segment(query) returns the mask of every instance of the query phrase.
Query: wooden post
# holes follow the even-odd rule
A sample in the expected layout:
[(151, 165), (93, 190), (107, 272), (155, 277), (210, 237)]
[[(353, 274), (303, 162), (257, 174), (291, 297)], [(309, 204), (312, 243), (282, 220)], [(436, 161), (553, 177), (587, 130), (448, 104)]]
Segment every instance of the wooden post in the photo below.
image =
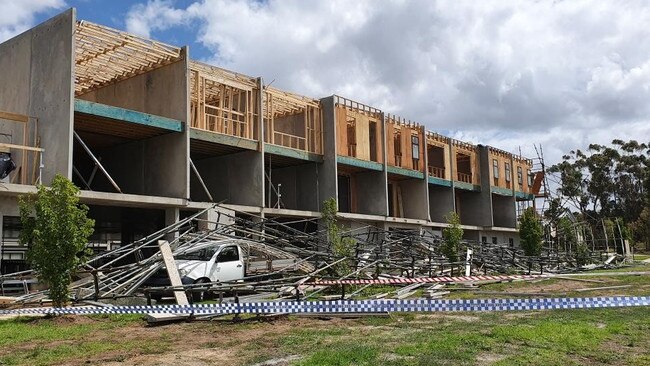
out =
[[(159, 240), (158, 243), (166, 268), (172, 287), (180, 287), (183, 285), (175, 262), (173, 256), (169, 242), (165, 240)], [(177, 304), (182, 305), (190, 305), (186, 295), (184, 291), (174, 291), (174, 294)]]

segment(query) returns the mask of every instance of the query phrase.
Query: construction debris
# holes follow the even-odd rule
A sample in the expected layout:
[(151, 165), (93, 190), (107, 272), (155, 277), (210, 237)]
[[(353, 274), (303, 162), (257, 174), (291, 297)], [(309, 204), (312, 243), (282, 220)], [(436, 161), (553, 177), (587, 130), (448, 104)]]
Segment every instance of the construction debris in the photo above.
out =
[[(424, 283), (435, 283), (421, 292), (427, 298), (439, 298), (450, 293), (443, 283), (473, 283), (477, 281), (532, 280), (542, 274), (577, 272), (581, 270), (572, 259), (572, 254), (547, 247), (539, 257), (526, 257), (520, 249), (506, 245), (465, 241), (459, 249), (460, 258), (466, 257), (466, 261), (451, 263), (440, 252), (441, 238), (427, 231), (418, 230), (386, 231), (370, 226), (353, 229), (342, 234), (354, 242), (354, 254), (347, 256), (334, 256), (325, 227), (318, 226), (317, 219), (302, 220), (319, 228), (312, 232), (301, 231), (288, 224), (269, 219), (234, 214), (216, 205), (181, 220), (140, 240), (97, 255), (84, 263), (79, 278), (71, 285), (72, 301), (104, 301), (132, 297), (146, 298), (149, 304), (158, 295), (167, 293), (175, 295), (179, 304), (185, 303), (185, 295), (199, 292), (219, 296), (220, 301), (257, 301), (271, 297), (300, 300), (308, 298), (343, 299), (358, 297), (371, 285), (387, 285), (398, 286), (397, 290), (371, 295), (375, 298), (390, 298), (403, 299), (413, 296)], [(148, 280), (174, 264), (174, 259), (226, 244), (239, 246), (244, 252), (245, 275), (235, 280), (210, 282), (182, 283), (178, 277), (171, 284), (163, 286), (146, 285)], [(47, 291), (36, 291), (13, 298), (14, 303), (26, 305), (47, 302)], [(598, 267), (615, 264), (619, 256), (592, 251), (591, 259)], [(0, 276), (0, 282), (26, 281), (34, 275), (29, 271)], [(202, 218), (209, 209), (218, 211), (217, 218), (211, 222)], [(347, 268), (346, 273), (339, 270), (343, 267)]]

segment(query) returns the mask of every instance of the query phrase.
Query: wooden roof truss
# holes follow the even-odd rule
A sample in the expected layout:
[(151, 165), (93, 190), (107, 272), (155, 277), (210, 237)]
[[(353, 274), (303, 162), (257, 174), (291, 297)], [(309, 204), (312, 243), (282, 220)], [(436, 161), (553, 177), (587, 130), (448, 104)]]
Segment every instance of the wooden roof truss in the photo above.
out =
[(80, 95), (92, 90), (117, 81), (132, 77), (182, 59), (181, 49), (173, 46), (139, 37), (125, 32), (84, 21), (77, 21), (75, 32), (75, 94)]

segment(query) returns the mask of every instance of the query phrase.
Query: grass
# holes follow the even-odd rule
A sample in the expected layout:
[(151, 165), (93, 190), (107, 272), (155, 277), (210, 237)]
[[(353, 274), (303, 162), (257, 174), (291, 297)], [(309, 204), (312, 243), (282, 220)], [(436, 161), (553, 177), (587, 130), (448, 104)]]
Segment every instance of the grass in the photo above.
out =
[[(159, 359), (167, 354), (178, 364), (199, 364), (207, 359), (215, 363), (246, 365), (285, 358), (291, 359), (281, 365), (462, 365), (485, 364), (504, 365), (650, 365), (650, 308), (638, 308), (542, 311), (534, 312), (391, 314), (389, 318), (374, 317), (346, 320), (334, 318), (328, 321), (292, 317), (271, 321), (258, 321), (252, 316), (242, 316), (240, 323), (227, 321), (182, 323), (149, 328), (139, 316), (102, 316), (46, 318), (22, 318), (0, 321), (0, 365), (101, 364), (113, 361), (141, 364), (143, 356), (153, 364), (166, 364), (171, 361)], [(539, 282), (527, 281), (489, 284), (481, 286), (481, 290), (509, 292), (564, 292), (569, 296), (650, 295), (650, 275), (609, 276), (607, 271), (596, 276), (583, 278), (602, 281), (598, 283), (572, 281), (554, 278)], [(397, 290), (392, 285), (365, 288), (361, 297)], [(578, 293), (576, 288), (630, 285), (630, 288)], [(495, 297), (463, 291), (451, 291), (454, 297)], [(624, 270), (639, 271), (636, 266)]]
[[(353, 326), (331, 329), (324, 332), (319, 329), (303, 329), (295, 331), (278, 339), (277, 344), (288, 354), (305, 354), (304, 358), (295, 365), (427, 365), (446, 364), (453, 365), (474, 364), (484, 359), (490, 359), (499, 365), (606, 364), (624, 360), (623, 364), (631, 364), (650, 356), (650, 338), (646, 337), (650, 327), (647, 309), (609, 309), (543, 312), (524, 317), (505, 317), (501, 314), (494, 314), (434, 316), (418, 315), (408, 317), (397, 315), (378, 324), (377, 320), (363, 320)], [(631, 348), (638, 352), (619, 353)]]
[(109, 334), (113, 332), (142, 322), (140, 315), (100, 315), (83, 318), (62, 317), (48, 318), (21, 317), (10, 320), (0, 321), (0, 365), (48, 365), (106, 353), (113, 351), (136, 351), (146, 353), (157, 352), (164, 348), (152, 341), (136, 339), (118, 338), (107, 340), (103, 338), (102, 334)]
[(650, 264), (645, 263), (641, 263), (641, 262), (637, 260), (632, 265), (621, 268), (603, 269), (596, 270), (592, 271), (589, 272), (594, 273), (598, 273), (619, 272), (635, 272), (650, 271)]
[[(160, 353), (192, 350), (197, 354), (207, 349), (228, 352), (229, 364), (246, 365), (289, 356), (299, 356), (290, 365), (465, 365), (478, 364), (513, 365), (544, 365), (615, 364), (646, 365), (650, 360), (650, 320), (648, 308), (622, 308), (616, 309), (567, 310), (517, 313), (394, 314), (387, 318), (370, 317), (353, 320), (339, 320), (326, 321), (291, 317), (273, 322), (215, 323), (183, 323), (160, 327), (148, 327), (138, 318), (121, 316), (78, 318), (68, 324), (60, 319), (20, 319), (0, 321), (2, 345), (0, 349), (0, 365), (98, 364), (129, 359), (144, 354), (154, 358)], [(124, 337), (134, 332), (136, 337)]]

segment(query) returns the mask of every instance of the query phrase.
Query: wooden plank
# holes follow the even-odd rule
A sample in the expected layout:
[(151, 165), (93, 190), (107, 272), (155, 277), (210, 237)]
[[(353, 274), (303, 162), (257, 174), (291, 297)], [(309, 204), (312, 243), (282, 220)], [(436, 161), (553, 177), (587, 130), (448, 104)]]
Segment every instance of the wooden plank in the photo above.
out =
[[(179, 287), (183, 285), (175, 262), (169, 242), (165, 240), (159, 240), (158, 243), (159, 248), (165, 264), (166, 269), (170, 279), (171, 285), (175, 287)], [(178, 305), (190, 305), (186, 295), (184, 291), (174, 291), (175, 298)]]
[[(173, 257), (170, 245), (166, 240), (159, 240), (158, 243), (172, 286), (182, 286), (182, 284), (175, 261)], [(147, 321), (153, 323), (167, 322), (181, 320), (189, 318), (189, 314), (167, 314), (151, 313), (147, 315)], [(178, 305), (189, 305), (187, 297), (184, 291), (173, 291)]]
[(45, 150), (41, 148), (27, 146), (19, 145), (12, 144), (0, 143), (0, 147), (3, 147), (16, 149), (29, 151), (44, 152)]
[(2, 111), (0, 111), (0, 119), (11, 120), (11, 121), (27, 123), (29, 120), (29, 116)]
[(15, 302), (16, 298), (17, 297), (4, 296), (0, 296), (0, 304), (9, 304)]
[(367, 116), (358, 113), (350, 112), (348, 113), (353, 113), (356, 120), (355, 132), (356, 136), (356, 148), (357, 158), (364, 160), (370, 160), (370, 152), (369, 125), (369, 120)]
[(336, 107), (337, 146), (337, 151), (338, 155), (349, 156), (348, 151), (347, 128), (347, 113), (345, 108), (340, 107)]
[(394, 133), (395, 132), (393, 123), (386, 123), (385, 127), (386, 129), (386, 136), (385, 147), (386, 145), (387, 162), (389, 165), (396, 166), (395, 159)]
[(629, 288), (633, 286), (631, 285), (620, 285), (616, 286), (597, 287), (589, 288), (584, 288), (574, 290), (577, 292), (583, 292), (592, 291), (603, 290), (618, 289)]

